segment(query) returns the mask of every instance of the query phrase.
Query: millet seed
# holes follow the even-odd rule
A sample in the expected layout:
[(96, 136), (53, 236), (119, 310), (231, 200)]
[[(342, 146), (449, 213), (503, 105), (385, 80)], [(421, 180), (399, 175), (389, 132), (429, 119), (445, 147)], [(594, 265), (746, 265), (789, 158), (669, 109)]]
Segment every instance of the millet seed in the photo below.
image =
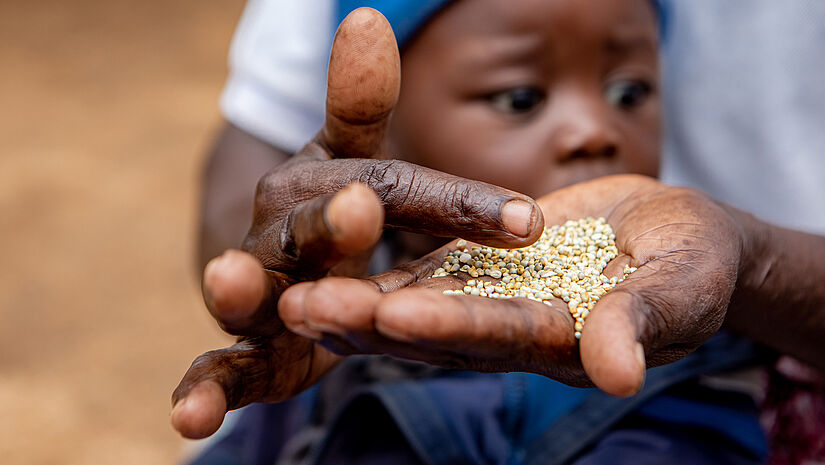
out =
[(621, 278), (604, 276), (603, 272), (609, 262), (618, 255), (614, 234), (611, 226), (602, 218), (593, 219), (589, 217), (546, 228), (536, 244), (520, 249), (504, 249), (474, 246), (467, 248), (467, 241), (461, 239), (456, 243), (457, 249), (449, 253), (432, 277), (446, 276), (462, 271), (474, 278), (488, 276), (499, 281), (495, 283), (478, 279), (470, 279), (462, 289), (443, 291), (447, 295), (471, 295), (499, 299), (522, 297), (550, 304), (550, 299), (559, 298), (566, 302), (569, 310), (574, 319), (574, 336), (579, 339), (586, 319), (599, 299), (637, 269), (626, 264)]

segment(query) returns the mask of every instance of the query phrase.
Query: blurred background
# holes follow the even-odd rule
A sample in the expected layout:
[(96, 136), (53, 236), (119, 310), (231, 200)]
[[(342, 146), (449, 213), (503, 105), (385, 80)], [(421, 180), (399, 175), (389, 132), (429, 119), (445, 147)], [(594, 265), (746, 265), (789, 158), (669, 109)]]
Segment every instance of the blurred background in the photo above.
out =
[(244, 5), (241, 0), (168, 0), (163, 2), (127, 0), (1, 0), (0, 5), (0, 413), (0, 462), (4, 464), (161, 464), (178, 462), (186, 445), (169, 426), (170, 394), (189, 364), (198, 353), (228, 344), (202, 305), (194, 261), (198, 184), (203, 156), (220, 119), (216, 102), (226, 73), (226, 58), (232, 32)]

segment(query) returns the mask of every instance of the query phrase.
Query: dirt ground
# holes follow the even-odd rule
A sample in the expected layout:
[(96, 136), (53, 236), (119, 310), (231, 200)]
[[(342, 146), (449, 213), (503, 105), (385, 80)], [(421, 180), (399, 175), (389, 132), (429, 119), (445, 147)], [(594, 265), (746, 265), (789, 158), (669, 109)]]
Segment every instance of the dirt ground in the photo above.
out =
[(232, 31), (244, 4), (241, 0), (168, 0), (163, 2), (128, 0), (1, 0), (0, 5), (0, 407), (0, 461), (4, 464), (176, 464), (185, 445), (169, 426), (170, 393), (195, 355), (230, 341), (215, 327), (201, 304), (193, 257), (199, 174), (204, 152), (219, 121), (217, 99), (226, 71), (226, 56)]

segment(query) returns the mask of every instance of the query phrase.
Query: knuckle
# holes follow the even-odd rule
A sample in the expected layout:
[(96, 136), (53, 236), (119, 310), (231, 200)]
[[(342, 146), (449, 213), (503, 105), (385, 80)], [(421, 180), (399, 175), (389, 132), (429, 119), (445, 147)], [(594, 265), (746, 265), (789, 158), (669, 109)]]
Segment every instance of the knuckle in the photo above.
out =
[[(459, 224), (468, 225), (475, 224), (479, 218), (487, 218), (490, 211), (497, 211), (498, 207), (502, 200), (496, 197), (492, 197), (487, 195), (482, 195), (476, 183), (468, 182), (464, 180), (456, 180), (453, 184), (453, 191), (454, 207), (457, 214), (455, 219)], [(495, 206), (495, 210), (490, 208)]]
[(282, 172), (278, 171), (270, 171), (262, 177), (259, 180), (256, 186), (255, 195), (255, 209), (256, 213), (260, 211), (267, 210), (269, 207), (274, 193), (280, 192), (282, 189)]
[(369, 163), (363, 168), (357, 178), (357, 180), (367, 185), (375, 191), (384, 204), (388, 203), (391, 197), (398, 195), (398, 191), (401, 187), (411, 184), (412, 180), (416, 179), (415, 174), (417, 167), (410, 163), (399, 160), (382, 160)]
[[(426, 208), (443, 221), (447, 221), (454, 226), (462, 228), (479, 226), (478, 220), (489, 217), (491, 211), (495, 211), (496, 204), (503, 201), (496, 196), (486, 195), (479, 183), (424, 168), (411, 163), (399, 160), (382, 160), (368, 163), (361, 171), (357, 179), (374, 190), (384, 205), (392, 209), (398, 215), (409, 213), (416, 208)], [(489, 225), (480, 225), (487, 230)]]
[(206, 352), (195, 358), (190, 367), (187, 374), (187, 377), (193, 377), (198, 380), (202, 379), (210, 375), (214, 375), (216, 370), (219, 370), (225, 363), (227, 356), (227, 349), (218, 349)]
[(268, 172), (257, 183), (255, 195), (255, 214), (283, 216), (283, 212), (290, 210), (300, 203), (315, 196), (324, 186), (319, 189), (318, 178), (312, 174), (318, 170), (324, 161), (295, 160), (291, 162), (289, 161)]

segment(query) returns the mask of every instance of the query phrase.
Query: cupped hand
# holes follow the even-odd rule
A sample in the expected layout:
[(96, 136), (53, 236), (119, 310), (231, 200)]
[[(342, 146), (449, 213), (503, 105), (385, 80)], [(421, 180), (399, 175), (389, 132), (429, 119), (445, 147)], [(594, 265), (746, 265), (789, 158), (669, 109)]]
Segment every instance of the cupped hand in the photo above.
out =
[(285, 291), (294, 284), (331, 275), (357, 276), (364, 275), (370, 254), (385, 225), (437, 236), (460, 237), (501, 246), (522, 246), (535, 242), (544, 227), (540, 209), (530, 197), (484, 183), (467, 180), (405, 162), (389, 159), (383, 152), (385, 132), (399, 92), (400, 66), (395, 38), (388, 22), (375, 10), (363, 8), (351, 13), (338, 28), (330, 58), (325, 125), (315, 139), (288, 161), (266, 174), (259, 182), (255, 198), (254, 219), (242, 251), (229, 251), (209, 263), (204, 271), (203, 290), (208, 309), (225, 331), (242, 337), (230, 348), (209, 352), (196, 359), (173, 394), (172, 425), (185, 437), (196, 438), (211, 435), (220, 425), (226, 411), (257, 401), (278, 401), (292, 396), (314, 383), (337, 362), (340, 358), (313, 341), (320, 333), (297, 323), (287, 332), (276, 308)]
[(496, 300), (475, 296), (442, 294), (445, 289), (461, 289), (469, 274), (429, 279), (454, 243), (403, 267), (366, 279), (332, 277), (296, 285), (286, 291), (279, 305), (281, 319), (290, 327), (304, 327), (316, 332), (318, 340), (337, 353), (385, 353), (453, 368), (483, 371), (519, 371), (539, 373), (572, 385), (594, 385), (613, 395), (632, 395), (643, 386), (645, 368), (676, 361), (708, 339), (722, 324), (737, 278), (743, 244), (742, 234), (732, 217), (719, 205), (699, 191), (667, 186), (643, 176), (625, 175), (596, 179), (551, 193), (538, 201), (549, 225), (589, 216), (606, 218), (614, 229), (619, 256), (609, 264), (604, 274), (619, 276), (626, 264), (639, 269), (597, 301), (587, 320), (578, 343), (574, 337), (574, 322), (562, 300), (550, 301), (552, 306), (523, 298)]

